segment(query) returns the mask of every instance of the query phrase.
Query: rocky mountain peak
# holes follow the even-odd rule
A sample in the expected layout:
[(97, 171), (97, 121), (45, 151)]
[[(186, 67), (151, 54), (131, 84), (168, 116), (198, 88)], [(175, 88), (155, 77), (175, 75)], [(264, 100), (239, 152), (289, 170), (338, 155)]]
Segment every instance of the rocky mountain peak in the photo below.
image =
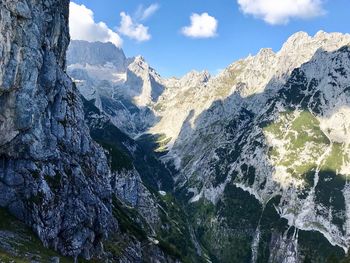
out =
[(188, 82), (192, 79), (195, 82), (203, 83), (208, 82), (211, 77), (210, 73), (206, 70), (200, 71), (192, 70), (180, 79), (181, 82)]
[(163, 80), (157, 71), (150, 66), (142, 56), (138, 56), (131, 59), (129, 65), (128, 64), (126, 83), (125, 81), (126, 92), (129, 92), (137, 106), (142, 107), (146, 106), (152, 103), (157, 101), (158, 98), (162, 93), (164, 89), (163, 84)]
[(291, 45), (297, 43), (301, 43), (310, 41), (312, 38), (309, 34), (303, 31), (299, 31), (290, 36), (285, 43), (285, 45)]
[(344, 45), (350, 42), (350, 34), (332, 33), (327, 33), (323, 31), (318, 31), (314, 36), (310, 36), (305, 32), (300, 32), (296, 33), (289, 38), (285, 43), (279, 53), (284, 55), (289, 52), (293, 51), (293, 56), (297, 51), (305, 55), (309, 53), (314, 53), (318, 48), (322, 48), (322, 49), (327, 51), (331, 51), (335, 50)]
[(134, 58), (131, 58), (132, 61), (139, 64), (147, 64), (146, 59), (141, 55), (137, 55), (139, 56), (135, 56)]
[(260, 49), (260, 50), (257, 55), (259, 58), (259, 56), (264, 57), (271, 56), (275, 56), (275, 53), (272, 48), (264, 48)]
[(180, 78), (170, 78), (166, 80), (165, 79), (166, 86), (171, 87), (175, 87), (180, 88), (178, 87), (185, 88), (192, 88), (200, 86), (208, 82), (211, 78), (211, 77), (210, 73), (206, 70), (200, 71), (193, 70), (188, 73), (179, 79)]
[(113, 65), (116, 70), (121, 72), (125, 71), (126, 63), (126, 58), (124, 53), (122, 49), (117, 47), (113, 43), (91, 42), (79, 40), (73, 40), (70, 44), (67, 53), (67, 61), (69, 65), (76, 64), (88, 65), (97, 66), (102, 66), (110, 64)]
[(153, 73), (157, 75), (159, 75), (154, 69), (150, 67), (150, 66), (147, 62), (143, 56), (138, 56), (128, 59), (129, 61), (128, 66), (128, 70), (129, 70), (136, 74), (141, 75), (148, 75)]

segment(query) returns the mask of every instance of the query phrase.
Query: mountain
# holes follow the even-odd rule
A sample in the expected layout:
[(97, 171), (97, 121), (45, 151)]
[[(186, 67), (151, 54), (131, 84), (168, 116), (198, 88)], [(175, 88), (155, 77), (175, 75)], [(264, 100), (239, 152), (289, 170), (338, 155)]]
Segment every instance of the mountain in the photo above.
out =
[[(187, 216), (198, 248), (212, 262), (339, 262), (345, 259), (350, 246), (348, 230), (349, 187), (347, 181), (349, 161), (348, 141), (349, 59), (350, 36), (337, 33), (327, 33), (320, 31), (313, 37), (301, 31), (290, 37), (278, 52), (264, 48), (257, 54), (233, 63), (217, 76), (212, 76), (207, 72), (191, 72), (180, 78), (164, 79), (141, 58), (136, 64), (129, 64), (125, 78), (116, 85), (112, 85), (113, 92), (123, 90), (123, 100), (136, 107), (137, 115), (141, 109), (147, 109), (153, 117), (142, 129), (126, 130), (120, 123), (112, 122), (139, 142), (152, 143), (155, 156), (169, 167), (176, 168), (171, 172), (174, 178), (175, 196)], [(95, 105), (113, 119), (114, 109), (101, 107), (98, 101), (101, 96), (95, 97)], [(80, 90), (84, 93), (83, 83), (89, 75), (87, 71), (86, 77), (76, 78)], [(128, 118), (129, 126), (138, 126), (137, 119)], [(117, 104), (121, 97), (108, 96)], [(135, 75), (139, 76), (140, 83), (134, 79)], [(136, 87), (140, 87), (138, 93), (133, 93)]]
[[(320, 48), (327, 50), (334, 50), (341, 47), (349, 42), (349, 36), (340, 34), (328, 34), (320, 31), (313, 37), (308, 36), (306, 33), (302, 32), (297, 33), (290, 37), (279, 52), (275, 53), (270, 49), (263, 49), (255, 56), (249, 56), (230, 65), (221, 73), (215, 77), (211, 77), (209, 81), (200, 74), (191, 77), (195, 86), (186, 82), (187, 75), (176, 82), (172, 81), (167, 93), (159, 99), (158, 108), (162, 108), (162, 112), (160, 113), (161, 119), (151, 130), (152, 133), (163, 133), (174, 142), (179, 134), (182, 124), (189, 115), (192, 110), (194, 115), (191, 119), (195, 119), (203, 112), (210, 108), (213, 102), (225, 99), (238, 90), (242, 96), (247, 97), (254, 94), (263, 93), (266, 89), (271, 90), (277, 89), (285, 82), (292, 70), (300, 66), (311, 59), (315, 52)], [(229, 112), (225, 112), (224, 115), (229, 115)], [(181, 89), (175, 88), (181, 85)]]
[(90, 43), (86, 41), (72, 41), (69, 47), (67, 56), (68, 70), (69, 75), (73, 78), (79, 90), (87, 100), (95, 99), (95, 106), (106, 113), (114, 124), (123, 131), (132, 137), (136, 137), (143, 133), (153, 124), (158, 120), (149, 106), (157, 101), (164, 89), (161, 78), (158, 73), (147, 64), (143, 57), (139, 56), (134, 58), (125, 58), (124, 52), (110, 43)]
[[(124, 53), (122, 49), (118, 48), (112, 43), (100, 43), (102, 42), (89, 43), (85, 41), (74, 40), (70, 42), (70, 47), (67, 51), (67, 59), (69, 64), (86, 65), (97, 66), (95, 67), (101, 66), (101, 70), (104, 66), (113, 68), (113, 72), (112, 73), (125, 72), (126, 68), (126, 58)], [(111, 76), (107, 76), (112, 80)], [(89, 72), (93, 74), (93, 71)]]
[[(224, 87), (222, 80), (230, 81), (230, 95), (214, 102), (205, 111), (191, 109), (169, 154), (168, 160), (175, 159), (181, 172), (176, 184), (193, 213), (193, 222), (203, 244), (218, 262), (232, 262), (231, 258), (237, 258), (237, 262), (327, 262), (332, 256), (338, 263), (346, 254), (350, 246), (347, 232), (348, 220), (347, 181), (348, 153), (347, 146), (349, 67), (349, 35), (329, 34), (320, 32), (313, 38), (301, 33), (292, 36), (276, 55), (270, 50), (263, 50), (255, 57), (251, 57), (233, 64), (215, 79), (211, 86), (203, 85), (206, 90)], [(196, 97), (192, 97), (192, 102), (197, 101)]]

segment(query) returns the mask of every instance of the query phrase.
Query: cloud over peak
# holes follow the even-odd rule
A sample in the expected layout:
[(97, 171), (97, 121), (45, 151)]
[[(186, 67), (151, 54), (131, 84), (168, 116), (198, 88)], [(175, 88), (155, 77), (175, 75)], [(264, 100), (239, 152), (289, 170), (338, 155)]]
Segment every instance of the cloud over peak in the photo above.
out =
[(287, 24), (291, 19), (296, 18), (306, 19), (316, 17), (324, 14), (325, 12), (323, 8), (323, 0), (237, 0), (239, 6), (242, 12), (246, 14), (252, 15), (258, 18), (262, 19), (266, 22), (272, 25), (283, 24)]
[(208, 13), (196, 14), (198, 13), (193, 13), (190, 18), (191, 22), (192, 23), (188, 26), (182, 28), (181, 32), (186, 36), (194, 38), (208, 38), (215, 37), (217, 34), (218, 22), (216, 18), (212, 16), (211, 17)]
[(103, 22), (94, 22), (94, 12), (83, 5), (79, 5), (73, 2), (70, 2), (70, 15), (69, 19), (70, 35), (73, 40), (84, 40), (93, 42), (96, 41), (107, 42), (111, 42), (118, 47), (122, 47), (122, 40), (118, 34), (111, 29)]
[(151, 36), (149, 32), (149, 28), (141, 23), (142, 22), (148, 19), (155, 14), (158, 10), (160, 6), (157, 4), (152, 4), (146, 8), (142, 5), (139, 6), (135, 14), (131, 16), (125, 12), (120, 13), (121, 18), (121, 22), (118, 31), (119, 33), (137, 41), (142, 42), (150, 40)]
[(148, 31), (150, 29), (142, 24), (138, 23), (132, 19), (132, 17), (124, 12), (120, 12), (121, 20), (120, 26), (118, 29), (119, 32), (124, 35), (130, 38), (140, 42), (147, 41), (151, 39), (151, 36)]

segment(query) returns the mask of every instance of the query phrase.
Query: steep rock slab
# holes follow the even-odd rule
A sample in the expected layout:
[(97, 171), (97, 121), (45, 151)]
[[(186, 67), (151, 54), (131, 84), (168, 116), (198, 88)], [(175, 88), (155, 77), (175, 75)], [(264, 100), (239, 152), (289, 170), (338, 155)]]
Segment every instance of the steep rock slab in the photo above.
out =
[(7, 208), (11, 213), (31, 226), (45, 245), (53, 247), (66, 255), (75, 256), (82, 254), (86, 259), (101, 252), (101, 240), (107, 237), (109, 230), (116, 228), (116, 222), (110, 211), (111, 189), (109, 181), (110, 173), (105, 155), (90, 138), (89, 132), (84, 122), (84, 116), (78, 92), (65, 72), (65, 64), (66, 50), (69, 42), (68, 23), (68, 0), (57, 1), (53, 0), (40, 1), (34, 0), (3, 0), (0, 4), (0, 52), (1, 56), (0, 67), (0, 206)]

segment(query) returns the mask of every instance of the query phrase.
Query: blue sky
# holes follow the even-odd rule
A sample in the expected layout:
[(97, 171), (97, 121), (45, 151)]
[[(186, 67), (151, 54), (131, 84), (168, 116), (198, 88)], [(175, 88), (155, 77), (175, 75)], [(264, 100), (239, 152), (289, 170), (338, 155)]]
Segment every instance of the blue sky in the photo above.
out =
[[(262, 47), (270, 47), (277, 51), (289, 36), (298, 31), (305, 31), (312, 35), (321, 30), (329, 32), (350, 32), (350, 0), (344, 0), (189, 0), (148, 0), (144, 1), (136, 0), (73, 0), (76, 4), (85, 6), (93, 12), (95, 23), (104, 22), (106, 27), (113, 32), (113, 36), (116, 41), (122, 40), (122, 47), (127, 56), (142, 55), (163, 77), (180, 76), (193, 69), (198, 70), (208, 69), (213, 74), (236, 60), (258, 52)], [(190, 25), (190, 16), (194, 13), (201, 15), (206, 12), (211, 19), (204, 25), (212, 28), (199, 27), (199, 30), (208, 30), (191, 37), (185, 34), (183, 28)], [(137, 31), (131, 32), (121, 27), (121, 13), (134, 22), (134, 30), (138, 24), (143, 26)], [(273, 1), (285, 1), (287, 5), (275, 6)], [(293, 1), (305, 2), (297, 8)], [(79, 38), (79, 28), (72, 38)], [(262, 6), (254, 6), (254, 2), (260, 2)], [(99, 35), (88, 30), (89, 34), (96, 36)], [(77, 14), (75, 19), (80, 19), (81, 15)], [(217, 25), (212, 24), (213, 20), (217, 21)], [(150, 7), (148, 14), (145, 10)], [(74, 24), (81, 25), (74, 20)], [(209, 36), (212, 32), (214, 36)]]

